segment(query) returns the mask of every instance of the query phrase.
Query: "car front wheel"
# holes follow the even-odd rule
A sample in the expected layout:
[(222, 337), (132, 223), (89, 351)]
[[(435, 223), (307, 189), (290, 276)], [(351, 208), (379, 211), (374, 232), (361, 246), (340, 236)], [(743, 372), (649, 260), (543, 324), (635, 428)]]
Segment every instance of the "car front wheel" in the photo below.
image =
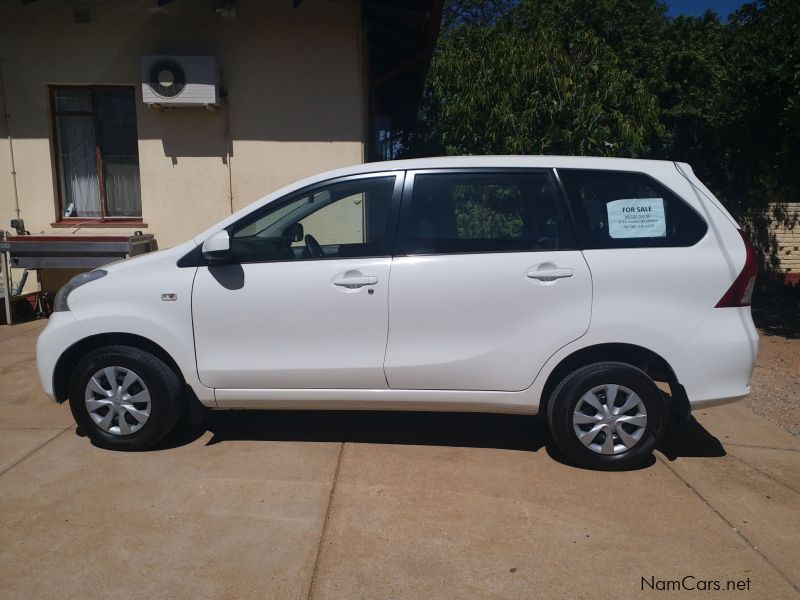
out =
[(580, 368), (563, 379), (555, 389), (548, 404), (548, 421), (554, 441), (572, 463), (585, 468), (611, 470), (634, 468), (648, 460), (663, 434), (666, 411), (662, 393), (645, 372), (631, 365), (613, 362), (601, 362)]
[(166, 436), (174, 427), (180, 415), (181, 402), (180, 381), (175, 372), (159, 358), (141, 349), (122, 345), (99, 348), (86, 356), (75, 367), (69, 388), (69, 400), (72, 413), (80, 429), (99, 447), (118, 450), (141, 450), (151, 447)]

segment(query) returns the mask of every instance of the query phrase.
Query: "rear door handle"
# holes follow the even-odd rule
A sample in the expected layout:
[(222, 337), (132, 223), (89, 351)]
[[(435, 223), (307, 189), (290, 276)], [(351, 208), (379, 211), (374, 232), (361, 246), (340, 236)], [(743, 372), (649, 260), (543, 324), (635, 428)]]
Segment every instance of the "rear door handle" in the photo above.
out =
[(364, 276), (360, 277), (342, 277), (333, 280), (333, 284), (338, 286), (354, 288), (359, 288), (368, 285), (373, 285), (378, 282), (378, 278), (374, 276)]
[(572, 277), (574, 272), (572, 268), (559, 268), (555, 269), (533, 270), (526, 272), (527, 277), (543, 281), (550, 281), (562, 278)]

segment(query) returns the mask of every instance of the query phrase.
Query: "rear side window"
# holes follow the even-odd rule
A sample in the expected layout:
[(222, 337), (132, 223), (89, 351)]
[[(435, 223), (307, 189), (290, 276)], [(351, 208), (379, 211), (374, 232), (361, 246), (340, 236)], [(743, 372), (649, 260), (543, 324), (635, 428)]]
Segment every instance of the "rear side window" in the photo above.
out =
[(549, 250), (575, 246), (563, 219), (548, 175), (544, 173), (487, 173), (451, 172), (447, 173), (418, 173), (414, 176), (413, 189), (410, 200), (406, 198), (399, 244), (399, 253), (412, 254), (506, 252)]
[(559, 170), (558, 173), (565, 187), (581, 232), (585, 248), (676, 247), (695, 245), (705, 234), (708, 229), (705, 221), (688, 205), (675, 194), (653, 179), (640, 173), (586, 170)]

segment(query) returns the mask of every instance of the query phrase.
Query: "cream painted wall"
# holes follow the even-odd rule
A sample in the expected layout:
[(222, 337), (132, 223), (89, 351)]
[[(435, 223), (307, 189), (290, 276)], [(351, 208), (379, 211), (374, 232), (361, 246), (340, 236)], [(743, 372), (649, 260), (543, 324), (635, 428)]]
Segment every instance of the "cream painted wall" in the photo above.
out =
[[(352, 244), (365, 242), (364, 235), (364, 194), (360, 193), (339, 200), (310, 215), (301, 221), (305, 234), (311, 234), (321, 245), (332, 244)], [(300, 242), (294, 245), (302, 245)]]
[[(0, 2), (0, 45), (16, 163), (21, 215), (31, 233), (66, 232), (50, 227), (57, 215), (48, 84), (121, 84), (137, 86), (137, 116), (143, 219), (148, 226), (123, 229), (81, 229), (77, 234), (122, 233), (136, 229), (155, 234), (160, 247), (175, 245), (199, 232), (235, 210), (292, 181), (323, 170), (364, 161), (364, 88), (359, 7), (354, 3), (307, 0), (295, 11), (288, 0), (236, 0), (237, 17), (225, 20), (214, 13), (215, 1), (174, 2), (159, 8), (154, 0), (115, 1), (91, 8), (91, 24), (73, 24), (71, 5), (60, 0), (42, 0), (24, 5), (17, 2)], [(220, 109), (213, 113), (201, 108), (149, 109), (141, 103), (139, 57), (145, 54), (212, 55), (217, 58), (228, 97)], [(0, 124), (0, 228), (6, 228), (14, 213), (6, 123)], [(231, 145), (226, 142), (226, 118), (230, 131)]]

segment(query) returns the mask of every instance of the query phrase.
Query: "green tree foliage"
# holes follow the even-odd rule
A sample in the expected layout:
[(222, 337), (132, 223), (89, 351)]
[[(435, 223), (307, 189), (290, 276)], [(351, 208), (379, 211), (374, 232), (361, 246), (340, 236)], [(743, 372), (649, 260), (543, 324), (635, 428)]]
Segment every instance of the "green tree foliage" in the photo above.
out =
[(744, 5), (724, 22), (711, 11), (700, 17), (668, 18), (665, 5), (653, 0), (450, 0), (446, 6), (443, 29), (430, 70), (418, 128), (407, 133), (404, 154), (414, 156), (437, 154), (558, 154), (662, 158), (687, 162), (738, 218), (746, 221), (772, 267), (776, 266), (776, 248), (768, 226), (770, 221), (783, 218), (779, 203), (800, 198), (800, 4), (797, 0), (758, 0)]
[(604, 42), (632, 74), (647, 84), (653, 84), (659, 77), (659, 72), (663, 69), (664, 33), (670, 24), (666, 14), (666, 6), (654, 0), (521, 0), (513, 10), (507, 12), (506, 19), (514, 24), (517, 31), (533, 35), (542, 30), (555, 29), (566, 42), (583, 33), (589, 33)]
[(473, 25), (487, 25), (497, 21), (498, 17), (503, 17), (514, 4), (514, 0), (448, 0), (445, 4), (442, 20), (442, 28), (447, 31), (458, 25), (466, 23)]
[(470, 186), (464, 185), (455, 190), (454, 198), (457, 230), (459, 239), (481, 239), (509, 237), (514, 239), (521, 236), (523, 225), (520, 189), (515, 187), (497, 186)]
[(771, 200), (797, 200), (800, 187), (800, 171), (797, 167), (800, 157), (800, 3), (795, 0), (768, 0), (743, 6), (732, 18), (727, 28), (721, 69), (724, 74), (712, 121), (721, 138), (723, 152), (719, 164), (711, 165), (719, 186), (723, 186), (726, 199), (742, 209), (755, 205), (764, 196)]
[(779, 265), (777, 244), (770, 226), (774, 222), (792, 223), (785, 213), (783, 202), (800, 200), (800, 109), (800, 3), (795, 0), (766, 0), (745, 5), (733, 15), (724, 30), (719, 89), (713, 105), (714, 112), (707, 121), (718, 151), (713, 155), (697, 158), (702, 173), (731, 210), (743, 220), (762, 253), (767, 270), (777, 270)]
[(800, 197), (800, 52), (800, 3), (795, 0), (760, 0), (743, 6), (724, 23), (711, 11), (700, 17), (667, 18), (665, 5), (653, 0), (450, 0), (446, 6), (443, 31), (431, 67), (418, 130), (408, 132), (405, 151), (407, 155), (528, 153), (633, 156), (689, 161), (737, 215), (770, 202)]
[(656, 100), (635, 77), (619, 64), (619, 60), (601, 40), (587, 32), (580, 32), (571, 40), (563, 40), (552, 30), (538, 30), (535, 35), (523, 35), (503, 23), (482, 27), (462, 25), (442, 39), (431, 69), (426, 100), (426, 134), (435, 139), (447, 154), (532, 154), (639, 155), (645, 153), (647, 137), (660, 133)]

